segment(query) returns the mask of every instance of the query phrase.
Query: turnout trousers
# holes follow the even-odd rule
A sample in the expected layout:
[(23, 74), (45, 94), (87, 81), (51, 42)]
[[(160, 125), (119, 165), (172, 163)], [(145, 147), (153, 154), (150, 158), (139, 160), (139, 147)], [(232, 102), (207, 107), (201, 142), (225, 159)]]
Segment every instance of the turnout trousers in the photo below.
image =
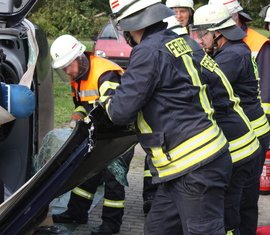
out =
[(150, 211), (146, 219), (144, 230), (144, 235), (211, 235), (225, 235), (224, 218), (224, 199), (225, 191), (229, 183), (232, 170), (232, 164), (229, 152), (227, 151), (219, 157), (206, 165), (173, 180), (160, 184), (157, 191)]
[(241, 221), (240, 230), (241, 234), (246, 235), (256, 235), (256, 232), (258, 220), (258, 204), (259, 196), (260, 178), (262, 171), (263, 166), (265, 159), (266, 153), (269, 148), (270, 135), (269, 134), (259, 139), (259, 143), (260, 141), (262, 151), (259, 160), (251, 175), (247, 180), (244, 186), (243, 191), (241, 203), (240, 213)]
[[(102, 213), (102, 221), (114, 230), (119, 230), (122, 223), (122, 218), (124, 213), (124, 209), (125, 191), (124, 186), (118, 182), (113, 174), (106, 168), (103, 171), (88, 180), (73, 190), (72, 190), (70, 198), (68, 205), (68, 212), (75, 217), (80, 218), (88, 218), (88, 211), (91, 205), (98, 186), (104, 183), (104, 199)], [(134, 153), (134, 148), (122, 156), (122, 157), (127, 167), (129, 167), (132, 158)]]
[(241, 221), (240, 212), (240, 208), (243, 191), (244, 186), (247, 180), (251, 177), (252, 177), (252, 173), (253, 173), (258, 164), (259, 158), (259, 154), (258, 156), (243, 164), (239, 166), (233, 166), (232, 174), (231, 177), (229, 187), (225, 194), (225, 230), (228, 231), (232, 231), (232, 233), (236, 235), (241, 233), (240, 232), (239, 230)]

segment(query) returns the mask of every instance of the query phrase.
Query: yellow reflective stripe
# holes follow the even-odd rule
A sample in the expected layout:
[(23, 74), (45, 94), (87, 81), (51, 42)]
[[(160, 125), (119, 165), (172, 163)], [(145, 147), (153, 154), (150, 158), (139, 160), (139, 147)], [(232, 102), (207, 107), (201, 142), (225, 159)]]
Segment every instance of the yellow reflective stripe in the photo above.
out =
[(93, 200), (94, 196), (94, 194), (90, 193), (85, 190), (78, 187), (75, 187), (72, 191), (73, 193), (84, 198), (91, 200)]
[(270, 127), (267, 119), (265, 115), (262, 115), (261, 117), (255, 120), (251, 121), (251, 124), (254, 131), (257, 137), (259, 137), (265, 134), (270, 131)]
[(89, 104), (94, 104), (95, 102), (95, 100), (91, 100), (87, 101)]
[[(142, 111), (140, 111), (137, 116), (137, 124), (139, 129), (141, 133), (152, 133), (152, 129), (150, 127), (146, 122), (143, 116), (143, 115)], [(163, 153), (161, 148), (157, 147), (159, 148), (151, 148), (152, 154), (154, 156), (159, 155)]]
[(164, 166), (166, 167), (157, 168), (158, 173), (160, 178), (172, 175), (182, 171), (194, 165), (199, 163), (204, 160), (216, 153), (223, 147), (227, 144), (227, 141), (224, 135), (220, 131), (220, 135), (215, 140), (201, 148), (197, 149), (194, 151), (189, 153), (189, 155), (181, 158), (176, 161), (171, 163), (171, 164)]
[(79, 106), (75, 108), (73, 112), (81, 112), (87, 115), (87, 111), (86, 110), (83, 106)]
[(103, 96), (107, 91), (107, 90), (111, 89), (115, 90), (119, 85), (119, 83), (108, 81), (104, 81), (106, 82), (103, 82), (99, 89), (100, 95), (101, 96)]
[(150, 171), (151, 170), (145, 170), (144, 173), (144, 177), (152, 177), (152, 175)]
[(250, 144), (238, 150), (233, 151), (235, 152), (230, 152), (232, 160), (233, 163), (237, 162), (250, 156), (257, 150), (259, 149), (260, 145), (260, 144), (257, 138), (255, 138)]
[[(156, 167), (160, 167), (164, 166), (170, 162), (171, 161), (174, 161), (180, 158), (188, 158), (192, 151), (196, 149), (200, 149), (205, 145), (210, 147), (212, 145), (211, 140), (212, 140), (218, 136), (219, 136), (219, 130), (216, 125), (210, 127), (198, 134), (187, 140), (168, 152), (172, 160), (168, 161), (166, 154), (164, 154), (160, 146), (159, 148), (160, 150), (158, 155), (153, 155), (152, 161), (155, 166)], [(202, 154), (204, 153), (200, 153), (200, 155)], [(219, 146), (218, 149), (220, 149)], [(209, 144), (207, 143), (210, 142)]]
[[(219, 128), (215, 125), (213, 125), (200, 133), (187, 140), (168, 152), (171, 158), (172, 159), (168, 160), (166, 155), (163, 151), (161, 147), (156, 147), (150, 148), (152, 152), (153, 158), (152, 156), (152, 161), (155, 167), (162, 167), (180, 158), (184, 158), (185, 159), (189, 157), (194, 149), (200, 149), (195, 151), (200, 155), (204, 156), (206, 158), (217, 152), (220, 149), (226, 144), (226, 140), (224, 135), (219, 133), (220, 132)], [(137, 117), (138, 123), (138, 127), (142, 133), (152, 133), (151, 129), (144, 119), (141, 111)], [(208, 146), (210, 150), (212, 144), (211, 141), (216, 137), (219, 136), (221, 142), (219, 146), (215, 146), (216, 151), (212, 152), (205, 151), (210, 155), (204, 155), (204, 153), (200, 153), (200, 150), (204, 145)], [(198, 160), (200, 156), (197, 156)], [(204, 157), (200, 159), (201, 161)], [(206, 143), (210, 142), (209, 144)], [(196, 162), (196, 160), (193, 161)]]
[(226, 232), (226, 235), (234, 235), (234, 229), (232, 230), (230, 230)]
[(241, 148), (245, 146), (256, 138), (256, 136), (253, 130), (251, 131), (250, 131), (244, 135), (240, 137), (229, 142), (230, 145), (229, 150), (232, 152)]
[(111, 96), (101, 96), (99, 99), (100, 102), (104, 102)]
[(114, 208), (124, 208), (124, 200), (114, 201), (115, 200), (104, 199), (103, 206)]
[(269, 115), (270, 113), (270, 104), (268, 103), (262, 103), (262, 107), (263, 107), (265, 113)]
[(200, 90), (199, 95), (201, 104), (204, 110), (208, 115), (209, 120), (210, 120), (214, 123), (215, 123), (215, 119), (214, 121), (213, 116), (214, 111), (210, 104), (208, 97), (206, 93), (206, 85), (202, 85), (201, 82), (197, 69), (194, 67), (192, 59), (189, 55), (184, 54), (184, 55), (181, 56), (185, 65), (186, 68), (192, 80), (193, 85), (200, 87)]
[(240, 105), (240, 99), (237, 97), (235, 95), (232, 87), (226, 76), (224, 74), (219, 68), (215, 68), (215, 70), (216, 74), (220, 77), (223, 84), (226, 90), (228, 95), (229, 95), (229, 100), (233, 102), (234, 104), (233, 108), (238, 114), (242, 119), (250, 130), (252, 129), (250, 122), (248, 118), (245, 114), (241, 106)]

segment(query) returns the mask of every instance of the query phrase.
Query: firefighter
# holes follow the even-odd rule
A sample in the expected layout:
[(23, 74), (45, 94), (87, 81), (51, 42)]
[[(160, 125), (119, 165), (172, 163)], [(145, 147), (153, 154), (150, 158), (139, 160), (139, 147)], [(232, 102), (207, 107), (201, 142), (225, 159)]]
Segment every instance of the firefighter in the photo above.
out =
[[(241, 193), (246, 179), (251, 173), (252, 168), (256, 165), (256, 162), (260, 153), (260, 145), (258, 140), (255, 135), (248, 118), (241, 107), (239, 98), (234, 95), (233, 89), (228, 80), (221, 70), (219, 68), (218, 64), (210, 57), (201, 52), (196, 43), (188, 43), (192, 46), (194, 53), (201, 54), (201, 70), (203, 75), (203, 83), (207, 84), (215, 112), (214, 116), (227, 139), (230, 145), (229, 149), (231, 154), (233, 165), (233, 173), (231, 178), (231, 182), (225, 196), (225, 227), (227, 231), (234, 229), (240, 224), (240, 218), (239, 213), (240, 209)], [(208, 25), (214, 25), (229, 17), (229, 14), (226, 8), (213, 8), (210, 6), (205, 6), (195, 11), (194, 18), (194, 22), (197, 25), (190, 27), (192, 35), (197, 35), (196, 38), (207, 33)], [(227, 27), (229, 24), (236, 25), (232, 19), (231, 21), (220, 24), (217, 28)], [(234, 36), (241, 38), (245, 36), (244, 32), (238, 27), (238, 35)], [(176, 27), (173, 27), (174, 32), (181, 33), (180, 35), (187, 34), (187, 32), (176, 31)], [(216, 77), (212, 76), (216, 73)]]
[(193, 20), (194, 8), (194, 4), (193, 0), (167, 0), (166, 2), (166, 6), (170, 8), (174, 11), (175, 15), (176, 18), (183, 27), (187, 27), (188, 25), (192, 24)]
[[(158, 185), (152, 183), (152, 176), (147, 162), (147, 156), (146, 156), (144, 168), (143, 188), (143, 195), (142, 193), (143, 199), (143, 209), (145, 216), (147, 215), (151, 208), (151, 205), (153, 200), (155, 196), (156, 191), (158, 187)], [(186, 34), (188, 33), (187, 28), (183, 26), (181, 26), (175, 17), (176, 16), (171, 16), (163, 20), (165, 22), (168, 24), (167, 28), (172, 30), (179, 35)]]
[(151, 209), (146, 218), (144, 234), (178, 234), (182, 231), (189, 235), (191, 230), (194, 234), (224, 234), (224, 193), (230, 177), (232, 166), (231, 158), (228, 149), (228, 142), (213, 118), (213, 109), (203, 86), (200, 81), (201, 73), (192, 51), (184, 39), (175, 34), (170, 30), (166, 30), (167, 24), (161, 20), (175, 14), (159, 0), (146, 1), (142, 0), (111, 0), (112, 17), (116, 26), (121, 28), (137, 44), (133, 47), (130, 58), (130, 62), (121, 80), (121, 85), (116, 89), (115, 94), (100, 103), (114, 124), (122, 124), (135, 123), (137, 136), (141, 145), (149, 157), (148, 163), (154, 182), (159, 184)]
[[(61, 78), (70, 81), (72, 92), (73, 101), (75, 105), (75, 109), (72, 115), (72, 120), (77, 121), (83, 119), (93, 107), (95, 100), (101, 95), (105, 97), (112, 94), (114, 90), (120, 83), (120, 75), (124, 72), (119, 66), (110, 61), (103, 58), (97, 57), (92, 54), (85, 51), (86, 47), (74, 37), (70, 35), (62, 35), (55, 40), (51, 47), (51, 55), (53, 60), (52, 67), (57, 71)], [(98, 186), (104, 183), (104, 198), (102, 214), (102, 224), (97, 228), (93, 229), (91, 235), (111, 234), (119, 232), (124, 212), (124, 207), (125, 193), (124, 186), (119, 183), (111, 172), (106, 168), (97, 175), (72, 190), (67, 210), (60, 214), (51, 215), (55, 223), (74, 223), (83, 224), (88, 222), (88, 214), (93, 198)], [(134, 152), (134, 148), (121, 157), (124, 164), (128, 167)]]
[[(194, 14), (194, 28), (199, 31), (198, 34), (201, 35), (202, 45), (206, 48), (212, 48), (216, 47), (213, 53), (213, 57), (229, 80), (235, 92), (240, 98), (241, 105), (245, 113), (249, 119), (258, 139), (265, 138), (269, 139), (270, 128), (265, 114), (261, 106), (259, 95), (259, 87), (255, 72), (256, 67), (251, 58), (250, 50), (242, 40), (247, 35), (239, 28), (231, 17), (229, 11), (225, 6), (221, 5), (210, 4), (197, 9)], [(260, 158), (266, 153), (261, 149), (256, 161), (251, 165), (244, 164), (242, 168), (237, 166), (233, 169), (233, 173), (229, 189), (228, 194), (235, 193), (237, 188), (241, 188), (241, 191), (245, 191), (245, 186), (248, 182), (249, 178), (254, 177), (258, 170), (260, 162)], [(225, 200), (225, 205), (232, 207), (225, 216), (225, 226), (227, 222), (228, 229), (234, 230), (232, 234), (239, 234), (241, 227), (240, 205), (245, 195), (239, 197), (232, 195), (229, 200)], [(240, 178), (243, 172), (245, 177)]]
[[(245, 31), (247, 35), (243, 40), (247, 45), (251, 51), (253, 59), (257, 64), (258, 76), (262, 106), (264, 109), (269, 122), (270, 118), (270, 98), (269, 79), (270, 69), (269, 65), (270, 61), (270, 40), (263, 35), (250, 28), (247, 23), (251, 21), (252, 19), (244, 10), (243, 8), (237, 0), (229, 1), (231, 0), (209, 0), (209, 4), (224, 4), (228, 9), (232, 17), (235, 21), (237, 25)], [(256, 233), (256, 229), (258, 220), (258, 209), (259, 187), (260, 176), (261, 174), (265, 159), (266, 153), (269, 147), (269, 136), (263, 132), (258, 134), (262, 149), (262, 151), (265, 153), (261, 155), (260, 164), (259, 168), (254, 177), (253, 177), (248, 180), (243, 193), (243, 198), (241, 208), (241, 233), (247, 235)]]
[(261, 11), (259, 15), (264, 19), (265, 25), (266, 26), (264, 26), (266, 30), (270, 31), (270, 4), (266, 6), (261, 10)]

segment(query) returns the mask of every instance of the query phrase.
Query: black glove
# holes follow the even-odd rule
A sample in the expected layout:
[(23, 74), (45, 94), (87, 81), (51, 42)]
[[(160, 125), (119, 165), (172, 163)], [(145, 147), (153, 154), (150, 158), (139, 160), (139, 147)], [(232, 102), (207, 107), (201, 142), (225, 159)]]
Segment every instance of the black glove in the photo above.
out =
[(109, 118), (104, 108), (103, 107), (101, 102), (97, 101), (95, 103), (95, 107), (90, 111), (89, 116), (90, 118), (94, 124), (95, 130), (96, 128), (98, 132), (107, 132), (115, 128), (115, 126), (111, 120)]

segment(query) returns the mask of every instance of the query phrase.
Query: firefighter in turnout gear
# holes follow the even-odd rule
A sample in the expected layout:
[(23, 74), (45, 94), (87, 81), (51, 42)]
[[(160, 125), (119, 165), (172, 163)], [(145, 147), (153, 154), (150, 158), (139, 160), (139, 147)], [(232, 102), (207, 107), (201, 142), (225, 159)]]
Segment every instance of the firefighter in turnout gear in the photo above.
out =
[[(226, 6), (235, 22), (248, 35), (242, 39), (252, 52), (252, 59), (254, 62), (257, 78), (259, 81), (261, 104), (266, 114), (268, 121), (270, 120), (270, 98), (269, 79), (270, 69), (269, 65), (270, 61), (270, 41), (264, 36), (258, 33), (254, 30), (248, 27), (247, 23), (251, 21), (252, 19), (244, 10), (239, 1), (235, 0), (231, 1), (227, 0), (209, 0), (209, 4), (222, 4)], [(246, 184), (243, 193), (243, 197), (241, 205), (241, 226), (240, 228), (241, 234), (250, 235), (256, 234), (256, 231), (258, 219), (258, 209), (259, 185), (260, 177), (265, 159), (266, 153), (269, 147), (269, 135), (265, 131), (266, 122), (264, 117), (262, 115), (261, 118), (256, 120), (252, 119), (252, 123), (255, 124), (256, 132), (262, 148), (262, 153), (260, 157), (260, 164), (256, 173), (254, 171), (254, 176), (249, 179)], [(250, 103), (246, 102), (246, 106), (248, 107)], [(236, 66), (236, 64), (231, 62), (230, 64)], [(257, 116), (262, 112), (256, 112)]]
[[(264, 136), (269, 136), (270, 128), (265, 114), (261, 106), (259, 95), (258, 82), (255, 75), (254, 65), (252, 61), (250, 51), (242, 40), (246, 36), (242, 29), (238, 27), (230, 15), (229, 11), (225, 6), (221, 5), (210, 4), (201, 7), (196, 10), (194, 16), (194, 26), (193, 30), (197, 30), (199, 35), (201, 35), (201, 45), (207, 48), (217, 46), (213, 53), (213, 57), (229, 80), (234, 91), (240, 97), (240, 103), (246, 115), (249, 119), (252, 127), (258, 139)], [(243, 200), (243, 191), (249, 178), (254, 177), (254, 173), (258, 171), (261, 155), (265, 153), (260, 148), (257, 154), (253, 145), (246, 155), (256, 153), (254, 160), (249, 157), (238, 161), (234, 161), (235, 147), (235, 141), (230, 144), (232, 150), (231, 153), (234, 164), (233, 172), (230, 185), (225, 200), (225, 222), (226, 230), (231, 232), (231, 234), (239, 234), (241, 221), (240, 210), (241, 201)], [(230, 125), (230, 129), (223, 129), (224, 133), (228, 140), (233, 136), (235, 130), (239, 135), (238, 122), (235, 120), (237, 124), (235, 128)], [(242, 136), (242, 140), (246, 139), (251, 134)], [(222, 114), (226, 117), (227, 113)], [(228, 137), (226, 133), (230, 134)]]
[(259, 14), (263, 19), (265, 23), (264, 28), (269, 31), (270, 31), (270, 4), (266, 5), (268, 6), (263, 7)]
[(188, 27), (188, 25), (193, 23), (194, 5), (194, 4), (193, 0), (167, 0), (166, 2), (166, 6), (170, 8), (175, 12), (175, 16), (181, 26), (186, 27)]
[[(114, 90), (120, 83), (120, 75), (124, 72), (119, 66), (110, 61), (93, 55), (85, 51), (85, 46), (75, 38), (69, 35), (62, 35), (55, 40), (51, 47), (51, 54), (53, 61), (52, 66), (58, 73), (62, 79), (70, 81), (72, 92), (73, 101), (75, 105), (75, 109), (72, 115), (72, 119), (76, 121), (84, 118), (93, 107), (95, 100), (101, 96), (105, 97), (113, 94)], [(54, 223), (87, 223), (88, 219), (88, 214), (93, 198), (98, 186), (104, 183), (104, 198), (102, 214), (102, 224), (97, 228), (92, 231), (91, 235), (105, 235), (119, 232), (124, 212), (124, 207), (125, 193), (124, 186), (120, 184), (109, 170), (106, 167), (102, 172), (72, 190), (67, 210), (60, 214), (56, 214), (52, 215)], [(121, 157), (124, 164), (128, 167), (134, 152), (134, 148)]]
[(115, 25), (126, 31), (137, 45), (132, 50), (129, 64), (121, 80), (121, 84), (112, 96), (106, 99), (102, 104), (113, 123), (120, 124), (135, 123), (137, 136), (141, 145), (149, 157), (148, 163), (153, 177), (153, 182), (159, 184), (151, 209), (146, 218), (144, 230), (144, 235), (175, 234), (190, 234), (189, 230), (196, 234), (224, 234), (224, 194), (230, 178), (232, 167), (231, 157), (228, 150), (228, 142), (213, 118), (213, 109), (207, 95), (206, 90), (200, 79), (201, 73), (192, 51), (185, 39), (166, 29), (167, 23), (161, 21), (174, 13), (158, 0), (120, 0), (116, 1), (112, 0), (110, 4)]

